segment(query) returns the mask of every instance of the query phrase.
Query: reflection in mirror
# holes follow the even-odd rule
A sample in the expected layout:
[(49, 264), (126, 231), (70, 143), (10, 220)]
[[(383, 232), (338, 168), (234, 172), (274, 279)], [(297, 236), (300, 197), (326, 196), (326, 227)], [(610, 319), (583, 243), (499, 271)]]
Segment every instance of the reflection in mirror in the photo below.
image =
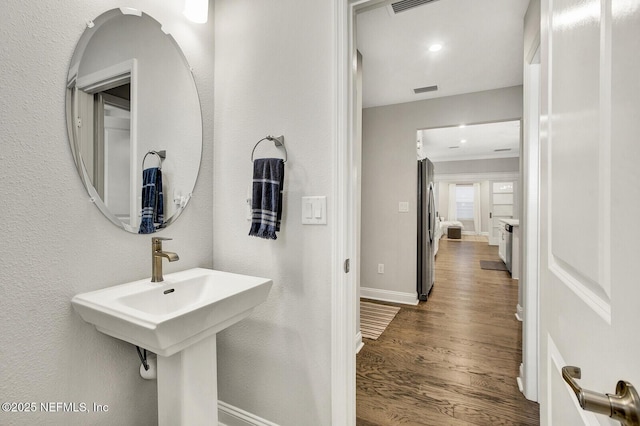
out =
[[(116, 225), (130, 232), (151, 233), (174, 222), (189, 200), (197, 178), (202, 150), (202, 126), (199, 99), (190, 68), (174, 39), (163, 31), (160, 24), (148, 15), (128, 9), (114, 9), (103, 14), (90, 23), (79, 41), (71, 61), (67, 85), (67, 124), (72, 150), (78, 171), (92, 199), (104, 214)], [(153, 155), (146, 157), (147, 153), (164, 151), (164, 156)], [(143, 169), (153, 169), (153, 173), (144, 172), (148, 180), (143, 182)]]

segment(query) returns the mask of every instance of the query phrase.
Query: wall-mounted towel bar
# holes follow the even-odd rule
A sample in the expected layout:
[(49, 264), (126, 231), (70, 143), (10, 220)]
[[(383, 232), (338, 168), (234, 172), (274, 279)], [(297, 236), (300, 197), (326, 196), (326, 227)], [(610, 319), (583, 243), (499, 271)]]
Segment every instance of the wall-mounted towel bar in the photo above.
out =
[(279, 136), (275, 137), (268, 135), (260, 140), (255, 144), (251, 154), (251, 160), (253, 163), (254, 159), (254, 153), (257, 147), (261, 142), (266, 140), (273, 141), (275, 146), (278, 147), (282, 147), (284, 150), (285, 155), (284, 162), (288, 161), (287, 160), (287, 153), (286, 148), (284, 145), (284, 136)]
[(166, 150), (157, 151), (149, 150), (145, 155), (142, 162), (142, 169), (144, 170), (145, 161), (146, 159), (150, 154), (158, 157), (158, 168), (162, 169), (162, 162), (166, 157)]

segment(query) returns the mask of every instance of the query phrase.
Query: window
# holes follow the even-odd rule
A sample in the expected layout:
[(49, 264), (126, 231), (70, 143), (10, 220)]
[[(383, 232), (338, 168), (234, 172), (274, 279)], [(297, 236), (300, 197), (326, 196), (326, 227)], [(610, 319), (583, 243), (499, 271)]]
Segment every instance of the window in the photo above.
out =
[(474, 220), (474, 189), (473, 185), (461, 185), (457, 184), (456, 187), (456, 204), (457, 220)]

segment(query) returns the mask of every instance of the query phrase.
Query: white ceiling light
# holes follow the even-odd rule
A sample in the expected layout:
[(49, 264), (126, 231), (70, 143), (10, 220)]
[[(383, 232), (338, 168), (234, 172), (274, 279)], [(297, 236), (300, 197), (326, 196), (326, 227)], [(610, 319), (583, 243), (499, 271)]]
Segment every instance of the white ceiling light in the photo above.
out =
[(461, 142), (459, 143), (463, 144), (467, 142), (467, 140), (465, 139), (463, 139), (459, 141)]
[(185, 5), (183, 13), (187, 18), (193, 22), (198, 23), (206, 23), (208, 19), (208, 0), (185, 0)]
[(437, 52), (441, 50), (443, 46), (440, 44), (434, 44), (430, 46), (429, 49), (430, 52)]
[(467, 126), (464, 124), (462, 124), (457, 127), (461, 128), (465, 128)]

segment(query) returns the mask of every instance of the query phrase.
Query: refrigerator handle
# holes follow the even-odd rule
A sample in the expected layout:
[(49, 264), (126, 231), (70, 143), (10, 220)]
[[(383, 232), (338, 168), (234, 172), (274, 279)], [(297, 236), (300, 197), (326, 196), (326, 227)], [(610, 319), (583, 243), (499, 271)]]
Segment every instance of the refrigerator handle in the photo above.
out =
[(428, 200), (428, 227), (429, 237), (430, 243), (434, 243), (433, 242), (435, 231), (435, 201), (433, 187), (430, 183), (429, 187)]

